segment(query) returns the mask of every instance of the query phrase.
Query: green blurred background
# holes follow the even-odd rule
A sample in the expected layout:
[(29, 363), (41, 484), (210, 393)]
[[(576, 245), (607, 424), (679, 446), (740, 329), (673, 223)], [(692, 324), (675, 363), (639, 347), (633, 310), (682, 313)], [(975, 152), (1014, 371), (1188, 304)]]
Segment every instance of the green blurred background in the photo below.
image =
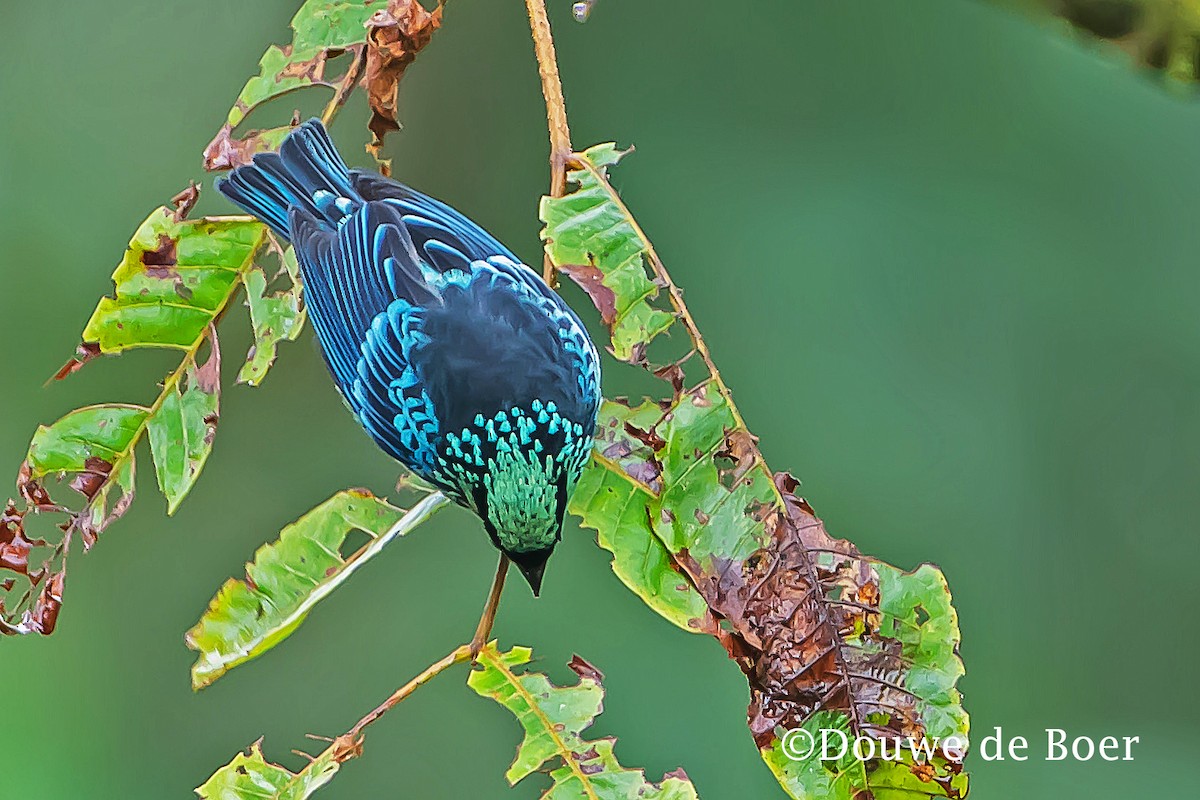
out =
[[(795, 470), (831, 531), (902, 567), (935, 560), (948, 574), (963, 629), (964, 690), (977, 741), (997, 725), (1042, 744), (1041, 729), (1143, 737), (1135, 763), (972, 763), (975, 799), (1181, 795), (1177, 781), (1200, 747), (1195, 720), (1196, 487), (1200, 472), (1200, 323), (1196, 322), (1200, 106), (1087, 45), (1007, 11), (965, 0), (728, 3), (697, 0), (602, 0), (588, 25), (572, 23), (565, 0), (552, 4), (576, 145), (611, 139), (638, 145), (615, 178), (672, 270), (774, 468)], [(73, 560), (64, 614), (53, 638), (0, 641), (3, 800), (181, 797), (261, 735), (269, 756), (295, 766), (305, 731), (335, 736), (409, 677), (471, 634), (495, 560), (476, 521), (455, 509), (388, 551), (322, 606), (288, 643), (194, 696), (182, 637), (220, 584), (284, 524), (346, 485), (387, 491), (396, 471), (349, 419), (308, 338), (288, 346), (262, 389), (227, 388), (215, 451), (191, 499), (168, 521), (144, 459), (139, 500), (90, 555)], [(3, 375), (0, 463), (14, 477), (32, 429), (87, 401), (148, 401), (176, 357), (148, 352), (97, 362), (62, 384), (41, 386), (67, 356), (136, 223), (198, 173), (199, 155), (268, 42), (285, 42), (296, 0), (46, 4), (5, 0), (0, 15), (7, 52), (0, 87), (0, 329)], [(686, 635), (657, 618), (617, 581), (592, 536), (569, 528), (538, 602), (517, 581), (506, 594), (496, 632), (504, 644), (531, 644), (555, 677), (575, 651), (605, 670), (609, 697), (595, 731), (620, 735), (619, 756), (655, 776), (682, 763), (706, 799), (781, 797), (744, 729), (745, 680), (712, 639)], [(403, 131), (390, 140), (396, 175), (464, 209), (528, 259), (539, 259), (535, 205), (547, 182), (544, 115), (520, 2), (457, 2), (402, 86)], [(534, 797), (534, 785), (507, 791), (502, 775), (519, 736), (508, 713), (465, 689), (462, 670), (441, 677), (369, 731), (365, 754), (320, 795), (335, 798)], [(365, 108), (356, 100), (334, 127), (347, 152), (357, 154)], [(247, 343), (246, 325), (231, 314), (224, 337), (228, 376)], [(614, 365), (604, 377), (610, 395), (632, 384), (629, 371)], [(209, 190), (202, 210), (228, 210)]]

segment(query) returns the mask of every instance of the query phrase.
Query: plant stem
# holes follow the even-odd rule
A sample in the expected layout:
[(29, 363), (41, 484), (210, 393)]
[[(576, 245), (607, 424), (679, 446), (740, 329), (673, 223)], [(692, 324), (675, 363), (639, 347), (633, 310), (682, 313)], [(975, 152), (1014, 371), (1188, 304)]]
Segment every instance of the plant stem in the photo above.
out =
[(348, 99), (361, 77), (366, 65), (367, 51), (367, 44), (358, 48), (352, 63), (323, 112), (321, 116), (322, 123), (328, 126)]
[[(560, 197), (565, 194), (567, 164), (573, 160), (573, 149), (550, 24), (544, 0), (526, 0), (526, 4), (544, 98), (546, 103), (550, 145), (550, 197)], [(548, 255), (544, 261), (543, 277), (552, 287), (555, 283), (555, 269)]]
[(470, 643), (471, 656), (474, 661), (486, 643), (493, 627), (509, 564), (508, 555), (501, 553), (496, 573), (485, 606), (475, 633)]
[(413, 679), (397, 690), (385, 701), (358, 721), (341, 739), (357, 740), (364, 729), (405, 699), (417, 689), (445, 670), (457, 664), (467, 661), (471, 658), (470, 645), (461, 645), (443, 658), (429, 666)]

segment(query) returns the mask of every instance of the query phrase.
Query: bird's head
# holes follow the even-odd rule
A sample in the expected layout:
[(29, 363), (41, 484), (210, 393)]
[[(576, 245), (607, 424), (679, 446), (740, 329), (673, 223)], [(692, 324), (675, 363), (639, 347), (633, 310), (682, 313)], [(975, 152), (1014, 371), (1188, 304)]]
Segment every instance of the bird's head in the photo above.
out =
[(593, 422), (586, 427), (561, 416), (555, 404), (532, 401), (529, 413), (515, 405), (490, 417), (480, 414), (459, 434), (447, 433), (447, 451), (441, 460), (451, 474), (456, 475), (463, 500), (480, 516), (494, 544), (518, 566), (536, 595), (540, 589), (545, 564), (560, 538), (568, 499), (579, 479), (592, 447)]

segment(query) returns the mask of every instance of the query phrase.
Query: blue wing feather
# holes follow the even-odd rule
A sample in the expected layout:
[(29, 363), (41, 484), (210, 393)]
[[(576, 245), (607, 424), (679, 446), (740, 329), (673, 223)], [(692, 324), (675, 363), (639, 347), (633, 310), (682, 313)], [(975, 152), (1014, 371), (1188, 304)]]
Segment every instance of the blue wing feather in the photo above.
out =
[(217, 185), (219, 189), (293, 242), (300, 264), (306, 300), (327, 363), (342, 394), (366, 430), (387, 453), (464, 501), (460, 485), (446, 471), (447, 441), (496, 411), (549, 403), (565, 417), (586, 426), (589, 436), (599, 403), (599, 365), (595, 349), (578, 317), (539, 277), (491, 235), (451, 207), (391, 180), (347, 169), (319, 123), (308, 122), (290, 135), (278, 154), (262, 154)]

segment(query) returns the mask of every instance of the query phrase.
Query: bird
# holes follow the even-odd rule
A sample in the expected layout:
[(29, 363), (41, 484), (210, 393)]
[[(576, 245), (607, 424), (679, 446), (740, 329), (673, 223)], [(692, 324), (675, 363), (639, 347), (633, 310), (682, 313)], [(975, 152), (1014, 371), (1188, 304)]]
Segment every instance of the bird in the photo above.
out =
[(386, 454), (478, 516), (493, 545), (501, 551), (496, 577), (471, 647), (475, 656), (491, 629), (509, 560), (520, 570), (535, 596), (540, 594), (546, 564), (560, 538), (568, 501), (590, 456), (600, 403), (600, 361), (595, 344), (578, 316), (544, 280), (490, 233), (448, 205), (378, 173), (348, 168), (320, 120), (311, 119), (292, 129), (275, 152), (263, 152), (216, 181), (216, 190), (292, 245), (298, 263), (305, 305), (334, 384), (363, 429)]

